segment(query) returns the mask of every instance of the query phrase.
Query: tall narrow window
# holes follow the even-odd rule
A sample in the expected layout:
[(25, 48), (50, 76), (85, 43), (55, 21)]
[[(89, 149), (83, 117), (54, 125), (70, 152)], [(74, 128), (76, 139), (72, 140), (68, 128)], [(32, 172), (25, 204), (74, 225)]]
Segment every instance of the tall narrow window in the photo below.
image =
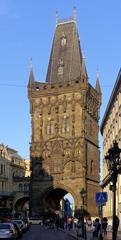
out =
[(93, 171), (93, 160), (91, 160), (91, 164), (90, 169), (91, 175)]
[(66, 116), (64, 116), (63, 121), (62, 128), (62, 132), (65, 133), (69, 132), (70, 128), (69, 130), (69, 118)]
[(23, 192), (23, 184), (20, 183), (19, 186), (19, 192)]

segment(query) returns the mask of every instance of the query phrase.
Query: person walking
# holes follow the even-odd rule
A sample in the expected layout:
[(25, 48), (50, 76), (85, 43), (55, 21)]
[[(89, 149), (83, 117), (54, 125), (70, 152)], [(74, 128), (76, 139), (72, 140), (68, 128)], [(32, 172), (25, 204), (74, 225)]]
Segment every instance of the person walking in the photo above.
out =
[(93, 237), (97, 237), (98, 238), (101, 225), (99, 221), (99, 218), (96, 218), (93, 225), (94, 226)]
[(114, 216), (114, 221), (113, 230), (115, 233), (116, 238), (117, 240), (117, 235), (119, 224), (120, 220), (119, 222), (119, 219), (117, 215)]
[(107, 235), (107, 231), (108, 221), (106, 217), (103, 217), (102, 222), (102, 227), (104, 235)]
[(94, 229), (92, 221), (90, 216), (89, 216), (86, 223), (86, 235), (88, 240), (91, 240), (93, 237), (93, 231)]

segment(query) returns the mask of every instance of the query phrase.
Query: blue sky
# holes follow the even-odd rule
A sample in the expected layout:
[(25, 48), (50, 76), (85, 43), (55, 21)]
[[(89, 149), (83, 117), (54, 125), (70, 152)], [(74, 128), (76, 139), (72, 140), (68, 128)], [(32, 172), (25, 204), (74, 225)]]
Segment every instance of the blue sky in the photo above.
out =
[(27, 87), (29, 75), (30, 59), (31, 57), (32, 59), (35, 77), (39, 81), (44, 81), (45, 79), (55, 27), (55, 14), (57, 10), (61, 19), (62, 18), (70, 16), (73, 14), (73, 7), (76, 6), (77, 12), (77, 25), (81, 42), (81, 47), (84, 48), (87, 68), (90, 83), (95, 86), (97, 68), (99, 69), (100, 77), (100, 82), (102, 90), (103, 98), (101, 110), (101, 120), (103, 115), (120, 68), (121, 42), (121, 0), (90, 0), (46, 0), (42, 1), (38, 0), (23, 0), (19, 1), (13, 0), (0, 0), (0, 106), (1, 110), (0, 121), (0, 141), (9, 146), (18, 150), (21, 155), (26, 158), (29, 158), (29, 145), (31, 133), (29, 107), (29, 102), (27, 96)]

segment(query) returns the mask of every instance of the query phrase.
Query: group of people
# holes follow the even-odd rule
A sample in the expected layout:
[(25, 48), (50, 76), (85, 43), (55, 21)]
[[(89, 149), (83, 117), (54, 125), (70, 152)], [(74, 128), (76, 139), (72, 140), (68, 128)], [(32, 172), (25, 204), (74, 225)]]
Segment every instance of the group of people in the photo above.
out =
[[(99, 235), (101, 228), (101, 224), (99, 218), (96, 218), (93, 222), (92, 220), (90, 216), (85, 220), (84, 218), (84, 226), (81, 225), (83, 224), (81, 220), (82, 219), (78, 220), (77, 227), (76, 225), (77, 229), (77, 236), (82, 236), (88, 239), (92, 239), (93, 236), (93, 238), (95, 237), (99, 237)], [(107, 227), (108, 223), (107, 218), (103, 218), (102, 225), (102, 230), (105, 235), (107, 232)]]
[[(73, 228), (77, 229), (77, 236), (84, 237), (85, 239), (87, 238), (88, 240), (94, 238), (98, 238), (102, 232), (103, 236), (104, 235), (108, 234), (107, 233), (108, 220), (105, 216), (102, 220), (102, 225), (99, 218), (96, 218), (96, 219), (92, 221), (91, 217), (89, 216), (85, 219), (80, 218), (78, 219), (70, 217), (67, 218), (65, 222), (63, 218), (61, 219), (58, 214), (55, 218), (46, 219), (44, 222), (45, 226), (49, 226), (47, 227), (52, 228), (56, 227), (57, 229), (60, 228), (65, 228), (69, 230), (69, 231)], [(119, 219), (116, 215), (113, 228), (114, 226), (114, 229), (113, 229), (116, 233), (117, 234), (119, 223)]]

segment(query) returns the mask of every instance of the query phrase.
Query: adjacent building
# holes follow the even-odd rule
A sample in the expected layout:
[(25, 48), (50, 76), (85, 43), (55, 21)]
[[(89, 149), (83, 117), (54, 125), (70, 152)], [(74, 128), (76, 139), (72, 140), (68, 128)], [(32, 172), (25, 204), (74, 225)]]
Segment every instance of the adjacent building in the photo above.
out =
[[(109, 176), (106, 164), (105, 157), (108, 152), (108, 151), (112, 146), (114, 139), (118, 142), (119, 147), (121, 148), (121, 69), (120, 69), (111, 95), (108, 104), (102, 121), (101, 128), (101, 133), (103, 137), (103, 184), (102, 186), (104, 191), (108, 192), (108, 201), (105, 207), (104, 208), (104, 216), (106, 216), (110, 219), (111, 218), (112, 220), (112, 201), (113, 201), (112, 197), (112, 193), (110, 190), (110, 176)], [(118, 176), (117, 186), (116, 199), (117, 201), (116, 212), (119, 217), (121, 223), (121, 175)]]
[(30, 173), (30, 167), (29, 160), (26, 160), (21, 157), (16, 150), (9, 147), (3, 144), (0, 144), (0, 208), (7, 207), (7, 208), (16, 209), (22, 210), (23, 206), (28, 201), (29, 197), (29, 185), (30, 177), (29, 179)]

